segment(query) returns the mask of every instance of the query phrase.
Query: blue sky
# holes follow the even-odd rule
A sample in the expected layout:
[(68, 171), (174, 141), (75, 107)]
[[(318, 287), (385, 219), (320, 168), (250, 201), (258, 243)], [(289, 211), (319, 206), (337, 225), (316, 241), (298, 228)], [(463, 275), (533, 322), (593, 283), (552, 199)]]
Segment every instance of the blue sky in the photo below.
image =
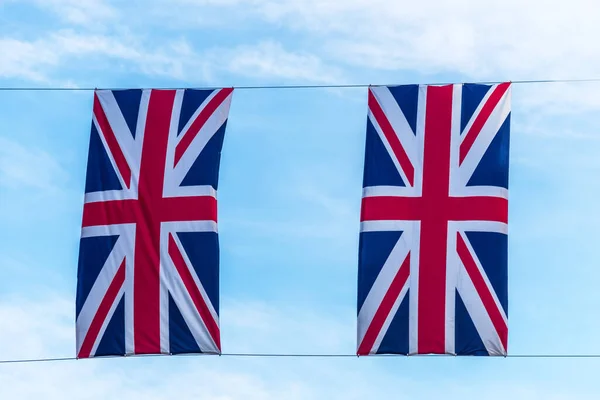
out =
[[(282, 0), (175, 0), (167, 1), (55, 0), (0, 0), (0, 86), (137, 87), (368, 83), (414, 83), (599, 77), (600, 65), (600, 13), (593, 1), (488, 1)], [(235, 93), (223, 150), (219, 190), (221, 256), (221, 325), (224, 352), (268, 352), (355, 353), (355, 308), (359, 218), (367, 89), (304, 89), (300, 90), (240, 90)], [(509, 354), (600, 354), (597, 244), (600, 159), (600, 101), (597, 84), (514, 85), (513, 94), (509, 226)], [(0, 366), (0, 395), (4, 398), (92, 399), (119, 398), (285, 399), (445, 398), (528, 399), (598, 398), (597, 371), (600, 359), (441, 358), (251, 359), (216, 357), (159, 357)], [(74, 315), (75, 280), (92, 97), (90, 92), (2, 92), (0, 99), (0, 285), (0, 359), (73, 356), (75, 346)]]

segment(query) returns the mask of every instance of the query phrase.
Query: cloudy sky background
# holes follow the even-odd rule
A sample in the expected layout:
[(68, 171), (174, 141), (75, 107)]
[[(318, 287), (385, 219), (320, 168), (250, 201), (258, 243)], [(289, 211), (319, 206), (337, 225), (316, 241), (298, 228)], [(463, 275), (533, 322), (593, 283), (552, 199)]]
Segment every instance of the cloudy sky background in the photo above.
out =
[[(492, 1), (278, 0), (138, 0), (123, 2), (107, 0), (0, 0), (0, 87), (178, 87), (297, 84), (383, 84), (546, 79), (600, 78), (600, 6), (594, 1)], [(224, 146), (219, 187), (221, 255), (221, 326), (224, 352), (355, 353), (355, 311), (358, 232), (366, 110), (366, 89), (239, 90), (235, 92)], [(509, 348), (510, 354), (600, 354), (600, 264), (598, 257), (600, 179), (600, 83), (514, 85), (510, 183)], [(310, 359), (253, 359), (182, 356), (150, 358), (103, 359), (31, 364), (0, 364), (0, 398), (94, 399), (114, 398), (282, 399), (448, 398), (523, 399), (598, 398), (597, 375), (600, 359), (460, 358), (449, 357)], [(74, 308), (76, 268), (92, 100), (91, 92), (38, 92), (0, 91), (0, 268), (0, 359), (74, 356)]]

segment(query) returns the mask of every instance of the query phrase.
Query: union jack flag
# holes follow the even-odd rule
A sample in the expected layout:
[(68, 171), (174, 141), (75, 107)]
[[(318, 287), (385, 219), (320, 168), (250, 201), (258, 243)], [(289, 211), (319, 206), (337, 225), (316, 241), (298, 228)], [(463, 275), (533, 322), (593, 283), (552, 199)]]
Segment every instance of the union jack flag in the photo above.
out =
[(213, 90), (101, 90), (95, 92), (86, 181), (78, 270), (76, 305), (76, 327), (77, 357), (82, 358), (111, 355), (198, 353), (220, 353), (219, 308), (219, 250), (217, 230), (217, 191), (220, 159), (233, 88)]
[(507, 260), (508, 182), (510, 114), (510, 83), (494, 85), (460, 84), (439, 86), (409, 85), (390, 87), (374, 87), (369, 90), (359, 258), (357, 355), (381, 353), (410, 354), (506, 355), (508, 335), (507, 312)]

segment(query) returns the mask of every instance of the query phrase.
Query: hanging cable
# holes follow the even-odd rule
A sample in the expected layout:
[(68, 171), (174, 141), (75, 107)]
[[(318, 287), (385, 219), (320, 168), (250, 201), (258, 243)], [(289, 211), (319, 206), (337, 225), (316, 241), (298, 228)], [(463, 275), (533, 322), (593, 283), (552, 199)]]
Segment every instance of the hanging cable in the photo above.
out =
[[(222, 353), (220, 357), (243, 358), (361, 358), (354, 354), (305, 354), (299, 353), (295, 354), (287, 353)], [(506, 356), (490, 357), (488, 358), (518, 358), (541, 359), (600, 359), (600, 354), (510, 354)], [(59, 357), (57, 358), (17, 359), (0, 360), (0, 364), (25, 364), (47, 362), (75, 361), (79, 359), (75, 357)], [(374, 354), (376, 355), (360, 356), (370, 358), (374, 357), (379, 358), (404, 358), (425, 357), (432, 358), (457, 357), (464, 358), (467, 356), (441, 355), (434, 355), (424, 354), (407, 356), (400, 354)], [(145, 355), (119, 356), (100, 356), (87, 359), (111, 359), (157, 357), (163, 357), (168, 355), (158, 354), (147, 354)], [(182, 354), (178, 357), (200, 356), (203, 354)]]
[[(355, 88), (364, 88), (372, 86), (396, 86), (401, 84), (396, 83), (394, 84), (322, 84), (290, 85), (267, 85), (245, 86), (233, 86), (234, 89), (239, 90), (283, 89), (332, 89)], [(88, 87), (0, 87), (0, 91), (93, 91), (102, 88)], [(509, 81), (514, 85), (530, 84), (569, 83), (583, 83), (600, 82), (600, 78), (586, 78), (584, 79), (552, 79), (530, 80), (519, 80)], [(145, 88), (141, 87), (137, 88), (103, 88), (109, 90), (142, 89), (161, 89), (165, 90), (188, 89), (202, 89), (207, 90), (221, 88), (214, 86), (206, 86), (204, 87), (159, 87)], [(506, 81), (479, 81), (475, 82), (465, 82), (463, 83), (482, 84), (498, 84)], [(428, 85), (446, 85), (456, 83), (455, 82), (422, 83)]]

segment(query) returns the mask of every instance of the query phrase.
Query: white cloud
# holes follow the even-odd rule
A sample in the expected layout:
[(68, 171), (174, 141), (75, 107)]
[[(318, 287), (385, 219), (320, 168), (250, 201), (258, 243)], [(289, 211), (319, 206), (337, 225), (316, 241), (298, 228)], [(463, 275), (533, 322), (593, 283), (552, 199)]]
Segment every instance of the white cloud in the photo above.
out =
[[(73, 193), (72, 176), (56, 156), (33, 144), (27, 146), (11, 139), (0, 136), (0, 225), (12, 227), (11, 235), (19, 235), (22, 230), (33, 228), (39, 233), (52, 226), (59, 220), (70, 223), (78, 220), (77, 213), (73, 219), (73, 211), (80, 209), (82, 202), (82, 196), (79, 191)], [(7, 248), (0, 255), (17, 254), (15, 249)], [(46, 271), (32, 280), (43, 284), (43, 277)], [(26, 270), (11, 272), (24, 278)], [(35, 245), (31, 245), (29, 249), (36, 249), (39, 241)], [(17, 255), (22, 259), (23, 254)]]
[[(291, 368), (286, 361), (269, 360), (269, 368), (262, 359), (223, 359), (214, 356), (198, 357), (174, 357), (84, 360), (50, 363), (0, 365), (0, 394), (3, 398), (36, 399), (81, 399), (126, 398), (130, 399), (199, 398), (210, 400), (249, 399), (298, 399), (317, 398), (322, 391), (327, 389), (327, 382), (320, 379), (309, 383), (305, 377), (316, 374), (301, 363)], [(0, 320), (5, 321), (0, 332), (0, 353), (3, 360), (72, 356), (74, 349), (73, 305), (71, 299), (45, 292), (34, 299), (13, 298), (0, 300)], [(315, 320), (305, 321), (307, 326), (302, 327), (298, 319), (299, 313), (282, 313), (270, 307), (254, 302), (241, 302), (227, 308), (231, 319), (227, 327), (233, 331), (239, 331), (235, 339), (250, 342), (262, 342), (280, 328), (288, 330), (288, 336), (281, 338), (281, 342), (289, 342), (289, 335), (298, 335), (298, 329), (317, 329), (319, 325), (310, 325)], [(335, 388), (335, 398), (346, 398), (353, 390)], [(286, 368), (277, 368), (277, 363), (286, 365)]]
[[(131, 35), (111, 35), (80, 33), (70, 30), (62, 30), (46, 35), (40, 39), (29, 41), (8, 38), (0, 39), (0, 53), (7, 55), (0, 60), (0, 77), (15, 78), (41, 82), (61, 81), (59, 77), (70, 71), (79, 72), (81, 68), (89, 74), (94, 69), (110, 66), (112, 72), (126, 71), (136, 72), (152, 77), (166, 77), (182, 81), (207, 83), (212, 82), (219, 78), (223, 79), (228, 75), (243, 77), (268, 79), (273, 82), (282, 80), (287, 81), (332, 82), (338, 80), (342, 75), (340, 70), (326, 65), (315, 55), (299, 52), (288, 51), (279, 43), (272, 41), (259, 42), (251, 45), (242, 45), (231, 48), (208, 48), (199, 52), (185, 39), (151, 43), (142, 41)], [(72, 78), (63, 82), (68, 86), (73, 86)]]
[[(70, 328), (73, 320), (74, 306), (69, 299), (49, 293), (45, 293), (45, 299), (39, 299), (39, 294), (28, 299), (1, 299), (0, 304), (0, 315), (4, 322), (0, 334), (0, 354), (2, 359), (25, 359), (56, 356), (57, 352), (66, 351), (63, 355), (71, 353), (75, 347), (69, 343), (74, 340), (74, 330)], [(14, 346), (17, 341), (20, 346)]]
[(228, 59), (227, 65), (228, 71), (238, 75), (262, 78), (275, 82), (279, 79), (330, 83), (338, 81), (344, 75), (339, 69), (326, 65), (321, 59), (313, 54), (301, 52), (292, 52), (285, 50), (281, 44), (273, 41), (265, 41), (254, 45), (238, 47), (226, 52), (217, 53), (214, 61), (216, 65), (219, 59)]
[[(231, 229), (246, 231), (251, 229), (256, 235), (269, 237), (271, 240), (289, 243), (296, 243), (300, 240), (318, 241), (320, 247), (327, 248), (328, 253), (335, 254), (338, 258), (340, 253), (351, 252), (357, 238), (359, 219), (359, 200), (349, 202), (347, 197), (331, 193), (327, 182), (318, 184), (303, 178), (296, 179), (292, 177), (287, 184), (281, 185), (278, 195), (282, 204), (303, 204), (307, 212), (299, 215), (278, 213), (271, 210), (256, 211), (242, 210), (233, 210), (221, 219), (221, 225)], [(311, 246), (316, 246), (316, 242), (311, 242)], [(324, 257), (325, 253), (320, 253), (320, 257)]]
[[(221, 323), (224, 328), (224, 333), (223, 341), (228, 343), (229, 352), (281, 353), (304, 354), (353, 354), (354, 350), (355, 313), (353, 308), (333, 310), (329, 306), (326, 312), (314, 310), (304, 307), (298, 307), (282, 304), (278, 305), (257, 301), (231, 301), (225, 303), (221, 315)], [(290, 337), (302, 338), (296, 341), (290, 341)]]
[[(495, 1), (461, 0), (388, 1), (384, 0), (282, 0), (277, 2), (266, 0), (175, 0), (168, 5), (158, 1), (150, 2), (148, 24), (159, 26), (166, 19), (172, 28), (201, 32), (205, 30), (235, 32), (236, 36), (249, 32), (254, 36), (266, 31), (294, 41), (294, 46), (285, 49), (295, 57), (272, 57), (276, 52), (272, 45), (268, 56), (261, 52), (268, 40), (250, 52), (237, 48), (241, 59), (235, 73), (246, 76), (249, 71), (263, 72), (255, 76), (270, 82), (289, 72), (294, 78), (319, 83), (337, 83), (353, 81), (359, 83), (403, 83), (415, 78), (421, 81), (466, 81), (595, 78), (600, 76), (600, 26), (594, 0), (574, 0), (570, 2), (533, 0), (525, 2), (518, 0)], [(594, 85), (585, 84), (576, 89), (568, 85), (562, 93), (559, 85), (546, 85), (518, 92), (528, 98), (527, 104), (533, 111), (571, 113), (600, 108)], [(557, 97), (563, 96), (565, 107), (555, 107)], [(222, 62), (220, 68), (228, 68)]]
[(383, 0), (284, 0), (276, 2), (265, 0), (231, 0), (223, 3), (211, 0), (176, 0), (186, 12), (179, 16), (184, 22), (187, 15), (214, 7), (226, 8), (230, 19), (243, 15), (248, 23), (267, 22), (278, 28), (302, 34), (305, 42), (311, 42), (318, 53), (331, 60), (364, 68), (394, 71), (411, 70), (423, 73), (447, 72), (465, 75), (472, 79), (570, 78), (600, 74), (600, 44), (596, 39), (600, 34), (596, 4), (593, 0), (576, 0), (568, 2), (535, 0), (526, 2), (518, 0), (495, 1), (461, 0), (388, 1)]
[[(196, 80), (197, 75), (208, 80), (224, 70), (240, 76), (273, 79), (278, 78), (316, 82), (339, 82), (344, 71), (341, 65), (376, 71), (410, 71), (423, 74), (450, 73), (472, 80), (483, 79), (570, 78), (600, 76), (600, 43), (595, 38), (600, 36), (600, 28), (593, 0), (575, 0), (568, 3), (558, 2), (508, 0), (503, 2), (468, 0), (421, 1), (351, 0), (284, 0), (277, 2), (262, 0), (176, 0), (167, 4), (156, 1), (145, 4), (143, 9), (124, 8), (120, 10), (105, 1), (52, 0), (48, 1), (34, 0), (41, 8), (52, 10), (73, 23), (98, 15), (100, 19), (127, 17), (129, 30), (142, 40), (134, 40), (112, 27), (108, 37), (62, 31), (32, 42), (21, 42), (13, 38), (4, 38), (0, 45), (3, 54), (10, 54), (0, 64), (0, 75), (37, 79), (45, 75), (40, 69), (59, 65), (76, 55), (109, 57), (131, 63), (146, 74)], [(248, 29), (265, 25), (297, 38), (306, 50), (287, 48), (267, 36), (246, 45), (238, 42), (225, 48), (197, 48), (184, 28), (197, 32), (207, 27), (196, 20), (207, 15), (214, 16), (209, 23), (222, 25), (210, 29), (215, 35), (225, 28), (243, 34)], [(166, 26), (183, 39), (167, 41), (149, 37), (148, 26)], [(39, 69), (31, 68), (32, 64), (40, 65)]]
[(0, 61), (0, 76), (12, 78), (16, 77), (34, 81), (41, 81), (45, 79), (45, 73), (39, 69), (58, 65), (58, 57), (53, 51), (41, 45), (35, 43), (22, 41), (10, 38), (0, 38), (0, 52), (4, 55)]
[[(600, 42), (594, 39), (600, 36), (600, 28), (592, 0), (574, 0), (567, 5), (559, 2), (509, 0), (502, 2), (467, 0), (449, 1), (391, 2), (384, 0), (284, 0), (277, 2), (262, 0), (175, 0), (167, 4), (156, 1), (148, 3), (142, 10), (125, 7), (120, 10), (105, 1), (50, 0), (36, 3), (43, 8), (61, 12), (71, 21), (83, 20), (88, 16), (98, 14), (101, 18), (128, 18), (127, 31), (111, 27), (106, 35), (67, 31), (54, 32), (34, 41), (21, 41), (11, 37), (0, 39), (0, 50), (9, 56), (0, 61), (0, 75), (39, 80), (80, 56), (98, 61), (105, 57), (123, 62), (133, 70), (147, 74), (197, 82), (223, 80), (223, 73), (272, 81), (279, 79), (324, 83), (338, 83), (351, 73), (361, 79), (378, 71), (388, 74), (399, 71), (427, 74), (445, 73), (467, 80), (549, 78), (575, 78), (600, 76)], [(246, 44), (238, 42), (222, 47), (197, 47), (191, 34), (207, 28), (196, 19), (211, 16), (211, 34), (216, 35), (226, 29), (241, 34), (258, 26), (266, 26), (299, 39), (293, 47), (282, 45), (281, 37), (263, 37)], [(175, 38), (166, 40), (150, 37), (149, 27), (168, 26)], [(596, 104), (591, 92), (573, 101)]]
[(506, 74), (524, 76), (536, 75), (570, 77), (574, 75), (599, 73), (600, 46), (595, 38), (600, 35), (597, 13), (591, 12), (597, 4), (590, 0), (577, 0), (567, 3), (561, 2), (507, 0), (502, 2), (469, 0), (421, 1), (392, 2), (381, 0), (322, 1), (318, 0), (288, 0), (280, 2), (259, 1), (259, 9), (265, 18), (316, 34), (339, 59), (365, 66), (387, 69), (422, 69), (464, 73), (474, 77)]
[[(552, 375), (569, 369), (568, 361), (560, 360), (562, 366), (549, 367), (546, 360), (484, 360), (445, 358), (381, 359), (366, 358), (322, 359), (243, 358), (210, 356), (166, 356), (152, 358), (140, 357), (18, 364), (0, 364), (0, 395), (4, 398), (33, 399), (96, 399), (115, 398), (151, 400), (164, 398), (217, 400), (342, 399), (386, 398), (391, 396), (402, 399), (444, 397), (450, 399), (475, 398), (486, 392), (486, 399), (540, 399), (595, 398), (594, 387), (579, 385), (575, 391), (568, 386), (593, 374), (574, 376), (562, 373), (560, 381), (551, 380)], [(3, 360), (44, 357), (70, 357), (74, 351), (73, 304), (71, 298), (50, 292), (43, 292), (32, 296), (0, 299), (0, 320), (4, 321), (0, 334), (0, 353)], [(336, 325), (340, 317), (315, 312), (309, 320), (305, 309), (278, 307), (253, 301), (226, 304), (223, 314), (228, 313), (227, 321), (222, 321), (222, 329), (231, 331), (228, 340), (247, 341), (249, 350), (260, 350), (256, 345), (274, 340), (273, 346), (317, 339), (320, 332), (324, 347), (332, 345), (326, 339), (354, 335), (345, 323)], [(535, 373), (524, 372), (518, 366), (529, 365)], [(232, 349), (235, 343), (223, 343)], [(436, 379), (436, 384), (431, 386), (431, 379)], [(328, 321), (324, 326), (319, 320)]]
[(42, 149), (27, 147), (19, 143), (4, 137), (0, 136), (0, 186), (16, 188), (28, 187), (38, 190), (55, 192), (61, 190), (60, 186), (68, 179), (68, 174), (54, 157)]
[[(145, 43), (141, 43), (131, 36), (113, 36), (97, 34), (81, 33), (70, 30), (62, 30), (45, 35), (41, 38), (33, 41), (18, 40), (10, 38), (0, 39), (0, 52), (10, 56), (0, 59), (0, 76), (47, 82), (53, 80), (67, 72), (77, 71), (79, 66), (89, 73), (95, 68), (110, 67), (117, 69), (129, 69), (153, 76), (167, 76), (175, 78), (185, 78), (195, 72), (198, 79), (203, 79), (201, 59), (196, 58), (188, 59), (191, 51), (183, 42), (171, 42), (164, 45), (155, 45), (151, 47)], [(121, 64), (113, 64), (116, 60)]]
[(89, 26), (114, 18), (118, 15), (117, 11), (109, 4), (104, 0), (24, 0), (32, 2), (39, 7), (52, 11), (58, 18), (70, 23)]
[(597, 93), (600, 86), (600, 82), (573, 82), (569, 83), (551, 83), (520, 85), (515, 85), (513, 92), (513, 101), (516, 105), (521, 106), (528, 111), (531, 111), (533, 118), (539, 117), (541, 112), (547, 115), (574, 116), (588, 112), (596, 112), (600, 107), (600, 98)]

